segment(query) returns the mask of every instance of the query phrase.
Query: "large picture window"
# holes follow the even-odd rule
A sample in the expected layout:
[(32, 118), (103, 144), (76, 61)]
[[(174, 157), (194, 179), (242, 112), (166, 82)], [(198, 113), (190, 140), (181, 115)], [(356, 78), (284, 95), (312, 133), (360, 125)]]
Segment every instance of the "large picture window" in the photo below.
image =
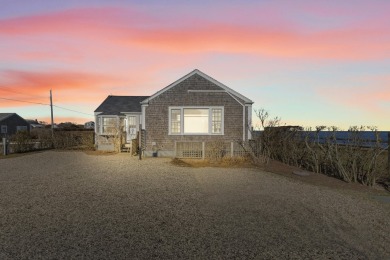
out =
[(209, 132), (209, 109), (199, 109), (185, 108), (183, 109), (184, 129), (184, 133), (191, 134), (189, 133), (200, 134), (208, 134)]
[(169, 114), (169, 124), (169, 133), (175, 135), (175, 134), (186, 135), (223, 135), (223, 107), (173, 107), (169, 109), (170, 116)]

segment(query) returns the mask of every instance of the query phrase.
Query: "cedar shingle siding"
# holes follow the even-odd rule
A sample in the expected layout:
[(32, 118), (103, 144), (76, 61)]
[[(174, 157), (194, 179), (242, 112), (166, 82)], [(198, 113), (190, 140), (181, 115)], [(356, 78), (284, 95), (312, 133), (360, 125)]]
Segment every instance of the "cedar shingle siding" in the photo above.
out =
[[(217, 140), (232, 141), (243, 139), (243, 106), (239, 103), (231, 96), (225, 92), (189, 92), (189, 90), (224, 90), (212, 82), (197, 74), (195, 74), (173, 87), (150, 100), (145, 112), (146, 145), (145, 150), (148, 155), (152, 150), (152, 142), (156, 143), (162, 155), (173, 156), (175, 145), (175, 141), (213, 141)], [(169, 135), (169, 106), (224, 106), (224, 135)], [(245, 125), (247, 125), (248, 108), (246, 106), (245, 117)], [(241, 102), (243, 101), (236, 97)]]
[[(114, 149), (112, 137), (116, 136), (101, 132), (99, 122), (110, 116), (119, 117), (127, 123), (124, 134), (126, 138), (120, 140), (121, 148), (131, 147), (133, 152), (137, 148), (133, 147), (134, 127), (129, 127), (129, 122), (136, 116), (137, 132), (140, 124), (143, 130), (141, 136), (141, 144), (145, 156), (155, 156), (157, 151), (159, 156), (175, 156), (175, 149), (178, 145), (185, 148), (181, 149), (177, 156), (188, 152), (194, 154), (199, 153), (204, 159), (208, 143), (216, 141), (220, 141), (228, 145), (232, 156), (234, 141), (248, 140), (248, 120), (253, 102), (249, 99), (196, 69), (151, 96), (109, 96), (95, 111), (95, 121), (96, 143), (99, 150), (109, 145), (110, 149)], [(204, 118), (184, 119), (185, 108), (207, 108), (209, 112), (208, 117), (209, 123), (208, 127), (210, 132), (206, 133)], [(170, 109), (181, 109), (180, 126), (180, 133), (170, 134)], [(223, 120), (221, 121), (218, 116), (218, 109), (222, 109)], [(184, 133), (184, 130), (198, 132), (203, 134), (192, 134)], [(174, 129), (178, 130), (177, 124)], [(201, 150), (198, 152), (200, 144)]]

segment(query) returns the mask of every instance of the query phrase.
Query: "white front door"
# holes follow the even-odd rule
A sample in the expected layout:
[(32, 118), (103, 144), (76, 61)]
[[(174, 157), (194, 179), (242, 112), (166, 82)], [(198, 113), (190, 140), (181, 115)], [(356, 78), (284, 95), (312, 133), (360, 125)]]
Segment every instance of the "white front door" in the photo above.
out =
[(138, 127), (138, 123), (137, 120), (138, 116), (127, 116), (127, 123), (126, 130), (127, 134), (126, 137), (126, 141), (129, 143), (131, 143), (131, 140), (136, 138), (137, 134)]

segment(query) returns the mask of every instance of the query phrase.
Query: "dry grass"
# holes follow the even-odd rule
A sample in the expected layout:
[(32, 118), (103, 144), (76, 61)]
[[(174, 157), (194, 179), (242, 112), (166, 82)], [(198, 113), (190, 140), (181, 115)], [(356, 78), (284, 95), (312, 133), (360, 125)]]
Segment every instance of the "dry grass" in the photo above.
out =
[(251, 160), (250, 159), (243, 157), (224, 157), (219, 160), (215, 160), (207, 159), (204, 160), (200, 159), (180, 159), (176, 158), (172, 159), (171, 163), (177, 166), (186, 167), (192, 167), (196, 168), (205, 167), (211, 167), (242, 168), (251, 168), (256, 166), (251, 162)]
[(108, 151), (92, 150), (84, 150), (83, 152), (88, 155), (101, 156), (108, 156), (118, 154), (118, 152), (114, 151)]
[(293, 174), (293, 171), (300, 171), (303, 169), (274, 160), (270, 160), (268, 164), (260, 166), (252, 163), (250, 159), (243, 157), (238, 157), (234, 158), (226, 157), (218, 161), (195, 159), (180, 159), (176, 158), (172, 159), (171, 164), (181, 167), (199, 168), (206, 167), (236, 168), (255, 168), (279, 175), (297, 181), (317, 186), (327, 187), (332, 189), (357, 192), (361, 192), (376, 195), (389, 195), (390, 190), (387, 186), (387, 182), (370, 187), (356, 183), (348, 183), (339, 179), (322, 174), (313, 172), (308, 176), (300, 176)]

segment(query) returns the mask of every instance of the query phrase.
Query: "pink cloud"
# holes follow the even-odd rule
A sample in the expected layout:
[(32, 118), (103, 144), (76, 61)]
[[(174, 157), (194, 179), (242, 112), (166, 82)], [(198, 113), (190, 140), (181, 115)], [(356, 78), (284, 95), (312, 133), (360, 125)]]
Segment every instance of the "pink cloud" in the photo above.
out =
[(5, 35), (9, 37), (28, 36), (34, 37), (51, 36), (63, 37), (63, 41), (72, 46), (73, 52), (77, 52), (77, 46), (94, 45), (107, 47), (107, 56), (114, 47), (125, 53), (135, 47), (145, 51), (180, 53), (195, 53), (216, 51), (230, 53), (245, 53), (266, 55), (280, 57), (287, 57), (313, 59), (359, 60), (366, 59), (390, 58), (390, 39), (386, 36), (390, 34), (390, 28), (383, 27), (373, 28), (374, 26), (341, 28), (323, 31), (308, 32), (303, 28), (287, 25), (283, 23), (277, 28), (271, 25), (263, 25), (245, 24), (235, 25), (219, 22), (198, 21), (194, 23), (191, 17), (180, 21), (181, 26), (173, 26), (161, 19), (152, 19), (149, 15), (134, 12), (127, 9), (122, 10), (114, 9), (78, 9), (49, 14), (9, 19), (0, 21), (0, 35)]
[[(30, 102), (47, 103), (49, 98), (45, 100), (41, 97), (47, 97), (50, 89), (62, 96), (55, 101), (65, 102), (81, 102), (88, 103), (94, 97), (96, 93), (102, 92), (102, 88), (107, 84), (115, 85), (124, 81), (112, 76), (87, 73), (73, 72), (55, 72), (49, 73), (18, 71), (6, 71), (1, 73), (2, 79), (0, 83), (0, 92), (2, 96), (11, 99), (22, 100), (26, 100)], [(0, 103), (0, 107), (17, 106), (25, 106), (26, 103), (8, 100)], [(80, 93), (77, 95), (73, 94), (75, 93)]]

